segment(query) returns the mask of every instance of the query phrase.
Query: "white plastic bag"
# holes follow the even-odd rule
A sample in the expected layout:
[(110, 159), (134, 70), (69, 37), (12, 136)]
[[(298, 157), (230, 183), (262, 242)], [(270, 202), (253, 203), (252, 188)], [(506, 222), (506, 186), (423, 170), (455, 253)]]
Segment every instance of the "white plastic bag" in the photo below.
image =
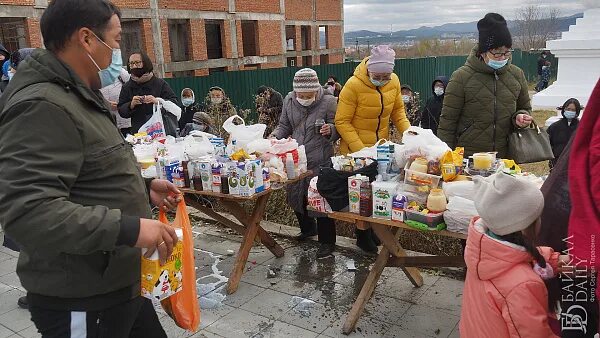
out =
[(287, 138), (289, 139), (272, 140), (271, 143), (271, 147), (269, 151), (270, 153), (278, 155), (285, 154), (292, 151), (297, 150), (299, 146), (296, 140), (295, 139)]
[(434, 159), (438, 159), (442, 157), (445, 152), (451, 149), (442, 141), (429, 129), (424, 129), (414, 126), (412, 126), (403, 133), (402, 141), (404, 145), (404, 158), (417, 157), (415, 156)]
[(247, 144), (248, 152), (249, 154), (256, 153), (264, 154), (271, 151), (271, 141), (266, 139), (257, 139)]
[(333, 211), (330, 206), (326, 200), (320, 194), (317, 187), (318, 176), (314, 176), (310, 181), (308, 191), (307, 198), (309, 206), (316, 211), (329, 213)]
[(165, 138), (166, 134), (163, 120), (160, 105), (153, 105), (153, 114), (151, 118), (139, 128), (138, 132), (145, 132), (149, 137), (153, 141), (157, 139)]
[(448, 198), (456, 196), (464, 198), (464, 199), (473, 200), (474, 190), (474, 181), (453, 181), (451, 182), (444, 182), (442, 186), (444, 193)]
[(178, 118), (176, 119), (179, 120), (181, 116), (181, 108), (174, 103), (170, 101), (162, 99), (163, 98), (158, 98), (156, 99), (160, 102), (159, 103), (165, 110), (174, 115)]
[[(223, 127), (230, 135), (229, 143), (235, 141), (236, 147), (238, 149), (243, 148), (248, 152), (247, 145), (253, 141), (259, 139), (263, 139), (263, 136), (266, 129), (266, 125), (264, 124), (245, 125), (245, 121), (238, 115), (234, 115), (229, 118), (223, 123)], [(236, 125), (232, 122), (236, 119), (241, 120), (242, 124)]]
[(214, 145), (210, 141), (210, 140), (207, 136), (203, 135), (200, 137), (196, 137), (188, 135), (183, 142), (184, 152), (187, 160), (197, 160), (202, 157), (208, 155), (214, 154)]
[(449, 198), (447, 209), (444, 213), (444, 219), (448, 231), (456, 232), (466, 234), (468, 231), (468, 227), (473, 217), (477, 216), (478, 214), (473, 201), (458, 196), (454, 196)]

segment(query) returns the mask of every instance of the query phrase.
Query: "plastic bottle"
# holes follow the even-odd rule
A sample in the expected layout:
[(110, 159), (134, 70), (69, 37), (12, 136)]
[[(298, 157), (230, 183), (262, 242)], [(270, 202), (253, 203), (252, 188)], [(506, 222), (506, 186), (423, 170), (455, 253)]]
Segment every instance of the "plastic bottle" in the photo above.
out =
[(287, 175), (289, 180), (296, 179), (297, 177), (296, 169), (294, 161), (293, 156), (291, 153), (287, 153), (286, 157), (285, 166)]
[(301, 175), (302, 174), (307, 172), (307, 159), (306, 154), (305, 147), (306, 146), (302, 145), (298, 147), (298, 159), (299, 157), (298, 170)]
[(224, 194), (229, 194), (229, 186), (228, 179), (227, 168), (226, 167), (222, 167), (221, 170), (221, 192)]

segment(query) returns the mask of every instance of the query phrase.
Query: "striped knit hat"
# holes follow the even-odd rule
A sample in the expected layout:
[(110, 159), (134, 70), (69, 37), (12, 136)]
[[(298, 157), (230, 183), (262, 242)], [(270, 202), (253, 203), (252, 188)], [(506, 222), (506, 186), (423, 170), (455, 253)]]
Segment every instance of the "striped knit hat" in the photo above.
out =
[(295, 73), (293, 84), (293, 90), (298, 93), (314, 92), (318, 91), (321, 87), (319, 80), (315, 71), (309, 68), (304, 68)]

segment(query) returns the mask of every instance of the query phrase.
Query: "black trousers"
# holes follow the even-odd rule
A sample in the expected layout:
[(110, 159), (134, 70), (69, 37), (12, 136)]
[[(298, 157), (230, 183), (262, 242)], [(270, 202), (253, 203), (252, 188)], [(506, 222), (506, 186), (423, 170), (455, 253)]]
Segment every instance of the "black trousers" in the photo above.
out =
[(138, 297), (129, 301), (101, 311), (75, 312), (64, 310), (51, 310), (30, 305), (29, 309), (33, 322), (43, 338), (68, 338), (72, 337), (83, 338), (166, 338), (167, 336), (159, 321), (158, 317), (150, 300), (142, 297)]
[(314, 232), (315, 228), (315, 223), (317, 228), (318, 238), (318, 242), (326, 244), (335, 244), (336, 240), (336, 236), (335, 221), (327, 217), (321, 217), (315, 218), (311, 217), (304, 213), (295, 212), (297, 218), (300, 225), (301, 233), (309, 233)]

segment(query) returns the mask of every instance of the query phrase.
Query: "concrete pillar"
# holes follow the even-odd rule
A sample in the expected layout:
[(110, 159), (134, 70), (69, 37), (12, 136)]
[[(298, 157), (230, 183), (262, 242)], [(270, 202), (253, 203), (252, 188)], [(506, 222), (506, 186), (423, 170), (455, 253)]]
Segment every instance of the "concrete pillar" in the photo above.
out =
[[(236, 59), (239, 58), (238, 48), (237, 33), (237, 27), (235, 18), (231, 17), (233, 18), (229, 20), (229, 25), (231, 46), (232, 54), (232, 58)], [(235, 4), (235, 0), (229, 0), (228, 3), (229, 9), (229, 13), (235, 13), (236, 9)], [(232, 68), (235, 70), (239, 70), (239, 66), (237, 64)]]
[(285, 0), (280, 0), (280, 12), (282, 15), (284, 19), (283, 20), (282, 19), (280, 24), (281, 28), (282, 44), (281, 48), (282, 60), (281, 62), (283, 67), (287, 65), (287, 59), (285, 55), (287, 51), (287, 42), (286, 31), (285, 10)]

